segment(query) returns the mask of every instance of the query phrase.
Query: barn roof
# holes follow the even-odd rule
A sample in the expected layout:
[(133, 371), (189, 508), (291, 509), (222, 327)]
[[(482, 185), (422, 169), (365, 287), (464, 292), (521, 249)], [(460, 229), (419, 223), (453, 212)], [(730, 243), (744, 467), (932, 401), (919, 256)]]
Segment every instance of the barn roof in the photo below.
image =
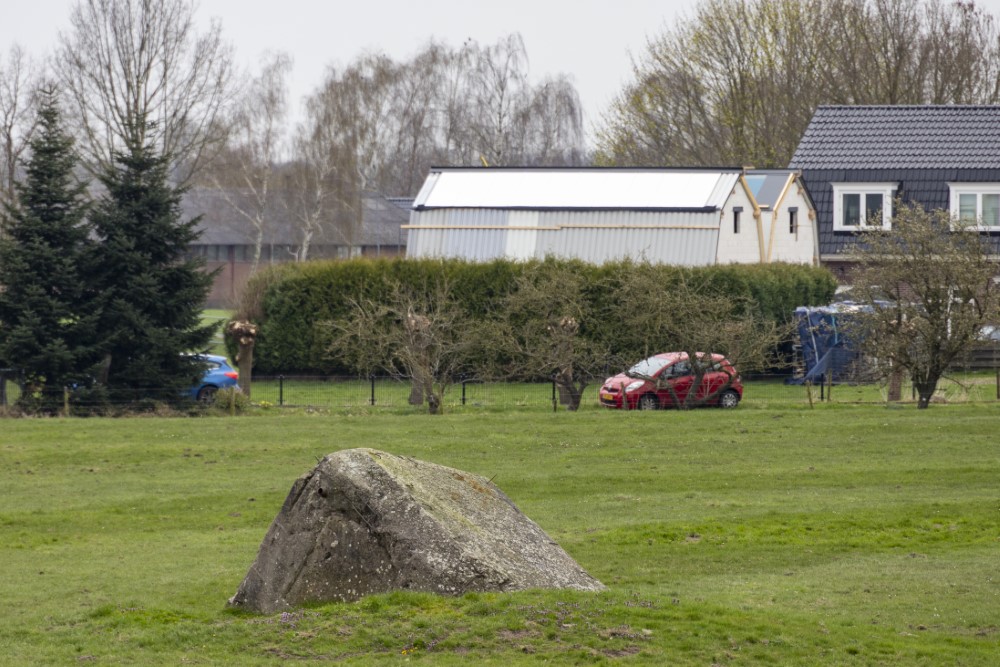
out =
[(433, 168), (414, 203), (414, 209), (457, 208), (479, 208), (521, 210), (646, 210), (709, 211), (722, 209), (742, 173), (738, 168), (711, 169), (531, 168)]

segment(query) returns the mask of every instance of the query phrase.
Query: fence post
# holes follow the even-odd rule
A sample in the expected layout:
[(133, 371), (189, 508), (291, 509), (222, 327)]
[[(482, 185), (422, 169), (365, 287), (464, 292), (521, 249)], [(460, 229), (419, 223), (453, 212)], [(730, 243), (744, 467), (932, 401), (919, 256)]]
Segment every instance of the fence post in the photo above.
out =
[(64, 417), (69, 417), (70, 415), (69, 401), (70, 397), (70, 389), (68, 386), (64, 386), (63, 391), (63, 403)]
[(283, 393), (283, 389), (284, 375), (279, 374), (278, 378), (279, 384), (279, 397), (278, 401), (279, 407), (283, 407), (284, 403)]
[(553, 377), (552, 382), (552, 399), (553, 412), (557, 412), (558, 408), (557, 407), (557, 389), (555, 377)]
[(466, 386), (467, 380), (463, 377), (461, 384), (462, 388), (461, 403), (462, 407), (466, 405)]
[(375, 390), (375, 376), (373, 373), (370, 377), (370, 405), (374, 407), (376, 403)]

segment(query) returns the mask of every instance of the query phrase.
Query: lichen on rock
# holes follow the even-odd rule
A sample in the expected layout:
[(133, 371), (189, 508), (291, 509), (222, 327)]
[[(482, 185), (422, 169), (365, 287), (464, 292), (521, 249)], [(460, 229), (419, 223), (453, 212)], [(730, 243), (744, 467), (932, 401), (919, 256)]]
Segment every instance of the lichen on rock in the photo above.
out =
[(358, 599), (364, 595), (399, 590), (411, 590), (457, 595), (472, 591), (509, 591), (536, 588), (565, 588), (596, 591), (605, 587), (589, 575), (534, 522), (524, 515), (500, 489), (483, 477), (455, 469), (371, 449), (350, 449), (331, 454), (296, 482), (267, 533), (254, 563), (229, 604), (266, 614), (310, 602)]

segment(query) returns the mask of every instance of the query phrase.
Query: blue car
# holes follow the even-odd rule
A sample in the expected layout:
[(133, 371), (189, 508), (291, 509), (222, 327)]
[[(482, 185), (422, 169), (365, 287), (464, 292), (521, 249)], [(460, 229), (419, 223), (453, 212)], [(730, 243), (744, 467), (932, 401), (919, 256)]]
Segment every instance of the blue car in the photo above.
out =
[(203, 362), (208, 366), (199, 382), (191, 387), (187, 392), (190, 397), (200, 402), (210, 402), (218, 390), (226, 388), (238, 388), (238, 372), (230, 366), (226, 357), (217, 355), (200, 354), (195, 356), (198, 360)]

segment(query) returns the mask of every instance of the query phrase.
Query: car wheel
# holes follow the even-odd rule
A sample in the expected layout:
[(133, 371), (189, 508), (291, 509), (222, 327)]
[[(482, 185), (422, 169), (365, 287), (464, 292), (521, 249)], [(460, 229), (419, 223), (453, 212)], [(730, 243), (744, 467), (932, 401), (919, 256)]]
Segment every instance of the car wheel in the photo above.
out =
[(637, 403), (638, 410), (653, 410), (658, 409), (659, 405), (657, 398), (654, 394), (644, 394), (639, 399)]
[(722, 393), (718, 402), (719, 407), (727, 409), (736, 408), (740, 400), (739, 394), (734, 390), (730, 389)]
[(198, 390), (197, 399), (200, 402), (207, 403), (212, 401), (218, 389), (216, 386), (208, 385)]

